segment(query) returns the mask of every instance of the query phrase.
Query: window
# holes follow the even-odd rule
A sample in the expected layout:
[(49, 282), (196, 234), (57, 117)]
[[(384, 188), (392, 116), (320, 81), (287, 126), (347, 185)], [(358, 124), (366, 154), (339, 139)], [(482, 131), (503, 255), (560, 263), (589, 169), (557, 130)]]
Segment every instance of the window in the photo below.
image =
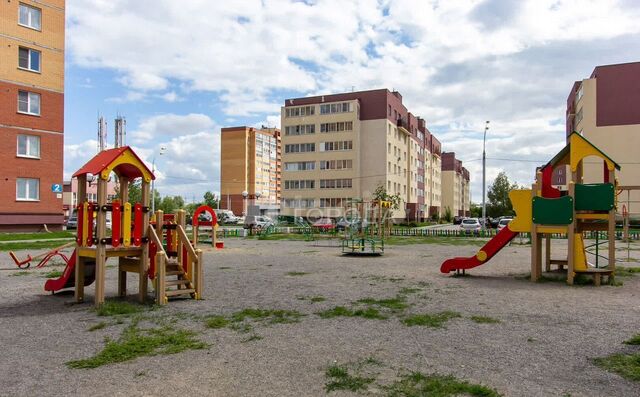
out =
[(348, 203), (348, 199), (344, 198), (320, 198), (320, 207), (324, 208), (327, 207), (341, 207), (347, 204)]
[(315, 106), (301, 106), (303, 107), (287, 108), (285, 110), (285, 117), (287, 118), (292, 117), (296, 117), (313, 115), (315, 112)]
[(345, 159), (343, 160), (332, 160), (320, 161), (320, 169), (323, 170), (347, 169), (352, 169), (353, 161), (349, 159)]
[(320, 179), (320, 189), (345, 189), (352, 188), (352, 179)]
[(35, 115), (40, 115), (40, 94), (24, 91), (18, 91), (18, 112)]
[(344, 102), (342, 103), (324, 104), (320, 105), (320, 114), (340, 113), (352, 111), (352, 107), (350, 103), (348, 102)]
[(22, 201), (39, 201), (39, 179), (20, 178), (16, 178), (16, 199)]
[(324, 142), (320, 143), (320, 151), (339, 151), (352, 150), (353, 148), (353, 142), (351, 141), (337, 141), (335, 142)]
[(583, 118), (583, 110), (581, 107), (580, 109), (577, 113), (575, 119), (575, 123), (576, 125), (581, 122), (581, 121)]
[(297, 171), (314, 170), (315, 168), (315, 162), (311, 161), (312, 162), (289, 162), (285, 163), (285, 171)]
[(314, 189), (315, 187), (315, 181), (313, 180), (285, 180), (284, 182), (284, 186), (285, 190), (306, 189)]
[(31, 71), (40, 72), (40, 63), (41, 55), (40, 51), (35, 50), (23, 47), (19, 47), (19, 68)]
[(315, 132), (315, 124), (309, 124), (305, 125), (285, 126), (285, 135), (289, 136), (294, 135), (314, 134)]
[(315, 143), (304, 143), (302, 144), (289, 144), (285, 145), (285, 153), (295, 153), (310, 152), (314, 152), (315, 150)]
[(41, 28), (41, 9), (37, 8), (23, 4), (19, 4), (19, 24), (23, 26), (38, 30), (42, 29)]
[(40, 136), (22, 135), (18, 135), (17, 146), (17, 155), (21, 157), (40, 158)]

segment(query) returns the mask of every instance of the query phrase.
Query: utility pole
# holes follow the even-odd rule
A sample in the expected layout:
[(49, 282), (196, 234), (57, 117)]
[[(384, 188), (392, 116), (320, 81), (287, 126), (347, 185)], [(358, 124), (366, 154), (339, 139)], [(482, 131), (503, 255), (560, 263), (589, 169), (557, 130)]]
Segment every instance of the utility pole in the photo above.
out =
[(482, 184), (482, 220), (483, 218), (482, 226), (483, 230), (486, 230), (486, 153), (485, 149), (486, 143), (486, 136), (489, 126), (490, 121), (486, 121), (485, 126), (483, 138), (483, 144), (482, 165), (483, 169)]
[[(155, 213), (155, 179), (152, 179), (151, 184), (151, 199), (152, 213)], [(155, 163), (156, 157), (155, 152), (152, 161), (152, 174), (156, 175), (155, 174)], [(159, 155), (163, 155), (166, 149), (165, 147), (161, 147), (159, 153)]]

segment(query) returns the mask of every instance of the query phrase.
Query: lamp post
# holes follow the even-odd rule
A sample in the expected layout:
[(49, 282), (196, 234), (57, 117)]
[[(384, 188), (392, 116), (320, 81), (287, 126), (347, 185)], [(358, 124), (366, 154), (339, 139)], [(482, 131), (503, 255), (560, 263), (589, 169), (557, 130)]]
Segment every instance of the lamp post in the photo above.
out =
[[(155, 213), (155, 179), (152, 179), (151, 184), (151, 199), (152, 213)], [(152, 159), (152, 173), (155, 174), (155, 165), (156, 155), (154, 152), (154, 155)], [(159, 154), (159, 155), (163, 155), (166, 150), (166, 147), (160, 147)]]
[(486, 121), (485, 126), (483, 138), (483, 144), (482, 165), (483, 169), (482, 184), (482, 220), (483, 218), (482, 226), (483, 230), (486, 230), (486, 153), (485, 149), (486, 143), (486, 136), (489, 126), (490, 121)]
[[(261, 198), (261, 193), (257, 192), (254, 194), (250, 194), (246, 190), (242, 192), (244, 212), (245, 218), (245, 226), (248, 222), (249, 226), (249, 232), (252, 236), (253, 229), (256, 224), (255, 214), (249, 214), (248, 211), (247, 204), (246, 200), (248, 199), (252, 200), (253, 206), (255, 206), (255, 200)], [(254, 216), (254, 218), (246, 219), (250, 216)]]

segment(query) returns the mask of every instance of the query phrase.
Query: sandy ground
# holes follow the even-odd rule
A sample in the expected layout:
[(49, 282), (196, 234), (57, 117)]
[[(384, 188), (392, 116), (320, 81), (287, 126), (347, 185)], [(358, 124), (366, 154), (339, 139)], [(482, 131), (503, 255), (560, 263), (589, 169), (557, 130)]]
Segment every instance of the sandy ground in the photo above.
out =
[[(74, 305), (70, 294), (49, 295), (43, 291), (44, 272), (61, 267), (30, 271), (21, 277), (6, 254), (0, 255), (0, 374), (0, 396), (75, 395), (113, 396), (164, 395), (252, 396), (324, 396), (325, 370), (332, 362), (345, 363), (373, 357), (382, 362), (378, 382), (391, 382), (399, 371), (452, 374), (461, 379), (484, 384), (508, 396), (630, 396), (639, 394), (640, 386), (594, 366), (590, 359), (627, 350), (621, 342), (640, 331), (640, 276), (625, 279), (622, 287), (571, 287), (555, 282), (533, 284), (519, 277), (529, 272), (529, 246), (508, 246), (488, 264), (473, 270), (470, 277), (451, 277), (438, 273), (441, 260), (453, 256), (474, 254), (477, 246), (414, 245), (389, 247), (382, 258), (340, 257), (338, 248), (318, 247), (306, 242), (227, 240), (225, 250), (206, 252), (205, 301), (177, 300), (154, 312), (160, 315), (187, 313), (196, 315), (228, 314), (248, 307), (296, 310), (306, 315), (297, 323), (254, 327), (262, 339), (244, 343), (248, 335), (229, 329), (207, 329), (199, 319), (181, 319), (177, 326), (197, 330), (199, 339), (211, 345), (208, 349), (142, 358), (89, 370), (69, 369), (64, 362), (89, 357), (102, 349), (105, 337), (118, 338), (123, 326), (114, 325), (91, 333), (86, 329), (102, 320), (92, 310), (93, 287), (87, 288), (87, 304)], [(452, 310), (462, 314), (439, 329), (403, 326), (398, 316), (383, 320), (339, 317), (325, 320), (314, 313), (341, 305), (350, 307), (354, 301), (365, 297), (384, 298), (396, 296), (403, 287), (420, 289), (406, 296), (411, 306), (404, 315)], [(107, 296), (116, 296), (116, 271), (108, 268)], [(498, 324), (477, 324), (468, 318), (479, 314), (501, 320)], [(321, 296), (327, 299), (316, 304), (298, 297)], [(558, 256), (562, 256), (561, 242), (554, 242)], [(296, 276), (286, 274), (293, 271), (309, 273)], [(371, 388), (372, 395), (380, 395), (382, 391)], [(334, 392), (330, 395), (351, 395), (345, 392)]]

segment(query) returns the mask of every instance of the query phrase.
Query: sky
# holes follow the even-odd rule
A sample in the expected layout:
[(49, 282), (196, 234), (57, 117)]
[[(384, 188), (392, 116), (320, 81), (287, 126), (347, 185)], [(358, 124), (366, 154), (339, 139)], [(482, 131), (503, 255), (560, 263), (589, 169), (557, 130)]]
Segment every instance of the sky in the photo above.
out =
[(236, 0), (229, 2), (203, 0), (67, 0), (65, 103), (65, 180), (97, 151), (98, 114), (108, 119), (108, 143), (113, 144), (114, 117), (125, 116), (127, 123), (127, 141), (149, 165), (155, 160), (158, 192), (162, 195), (181, 195), (188, 202), (201, 200), (205, 191), (219, 192), (220, 127), (242, 125), (280, 127), (280, 108), (287, 98), (383, 88), (400, 91), (405, 105), (413, 114), (424, 118), (430, 131), (442, 142), (444, 151), (453, 151), (471, 173), (472, 202), (482, 201), (482, 137), (486, 120), (491, 120), (486, 143), (488, 185), (500, 171), (505, 171), (510, 179), (526, 186), (533, 181), (535, 166), (545, 162), (564, 146), (566, 100), (574, 81), (588, 78), (596, 65), (640, 61), (640, 0), (305, 0)]

